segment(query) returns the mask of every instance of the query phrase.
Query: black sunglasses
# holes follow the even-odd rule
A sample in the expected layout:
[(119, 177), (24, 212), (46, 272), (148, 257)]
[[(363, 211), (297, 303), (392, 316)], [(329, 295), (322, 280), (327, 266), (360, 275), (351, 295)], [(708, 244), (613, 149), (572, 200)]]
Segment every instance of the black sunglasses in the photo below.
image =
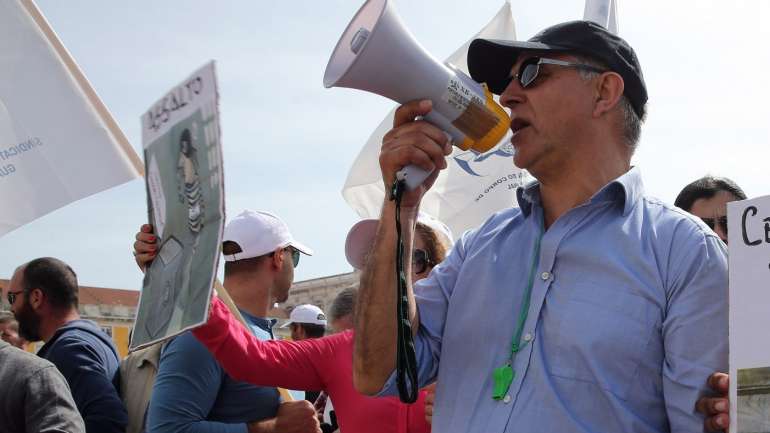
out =
[(14, 304), (16, 299), (19, 294), (23, 293), (23, 291), (19, 291), (13, 292), (9, 291), (7, 294), (7, 299), (10, 305), (12, 305)]
[(434, 266), (436, 263), (431, 259), (429, 255), (425, 250), (419, 249), (414, 249), (412, 257), (412, 269), (413, 273), (418, 274), (424, 273), (427, 270), (428, 266)]
[(714, 231), (717, 224), (719, 227), (726, 235), (728, 230), (727, 219), (727, 215), (714, 218), (709, 218), (701, 217), (702, 221), (710, 228)]
[(298, 266), (300, 259), (300, 251), (292, 247), (290, 247), (291, 257), (292, 255), (293, 266), (296, 268)]
[(599, 73), (607, 72), (606, 70), (585, 64), (569, 62), (555, 59), (536, 57), (530, 57), (522, 62), (517, 73), (513, 74), (511, 78), (517, 80), (522, 88), (527, 88), (536, 80), (540, 72), (540, 66), (544, 64), (555, 65), (565, 67), (571, 67)]

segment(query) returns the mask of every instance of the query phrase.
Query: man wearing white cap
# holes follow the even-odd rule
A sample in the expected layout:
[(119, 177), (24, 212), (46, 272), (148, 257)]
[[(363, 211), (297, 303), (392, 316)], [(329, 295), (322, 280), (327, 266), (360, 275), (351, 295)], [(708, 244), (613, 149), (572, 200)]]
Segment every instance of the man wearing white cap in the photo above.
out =
[[(313, 406), (307, 401), (281, 402), (278, 391), (271, 387), (258, 387), (232, 379), (204, 346), (189, 331), (170, 341), (163, 350), (147, 417), (147, 433), (180, 431), (191, 432), (302, 432), (321, 433)], [(247, 322), (252, 333), (262, 340), (272, 339), (272, 321), (265, 318), (272, 303), (286, 301), (294, 276), (294, 269), (299, 263), (300, 253), (312, 256), (312, 250), (295, 240), (284, 222), (270, 212), (246, 210), (233, 218), (225, 227), (222, 246), (225, 263), (224, 286)], [(138, 264), (142, 269), (156, 256), (157, 245), (150, 226), (144, 225), (134, 245)]]
[[(298, 341), (323, 337), (325, 333), (327, 322), (325, 314), (319, 307), (309, 304), (302, 304), (295, 307), (291, 310), (289, 320), (280, 327), (285, 328), (290, 327), (291, 337), (292, 341)], [(304, 393), (304, 399), (314, 404), (321, 391), (313, 390), (306, 390)], [(295, 393), (300, 391), (291, 391)]]
[(290, 327), (291, 335), (292, 340), (297, 341), (303, 340), (309, 338), (319, 338), (324, 335), (327, 323), (326, 316), (320, 308), (314, 305), (308, 304), (304, 304), (294, 307), (291, 311), (289, 320), (280, 327), (283, 328)]
[[(320, 389), (334, 402), (336, 419), (342, 432), (395, 433), (428, 433), (431, 429), (426, 419), (428, 392), (420, 392), (416, 404), (404, 404), (396, 398), (370, 398), (362, 395), (354, 389), (352, 371), (353, 333), (351, 317), (354, 313), (356, 290), (346, 289), (335, 300), (330, 310), (331, 326), (338, 332), (325, 337), (298, 341), (259, 341), (242, 327), (219, 298), (213, 298), (208, 323), (191, 331), (214, 355), (224, 368), (234, 377), (256, 384), (266, 384), (295, 389)], [(421, 213), (415, 228), (414, 248), (422, 254), (413, 254), (412, 279), (419, 280), (429, 275), (434, 266), (444, 260), (452, 241), (452, 234), (445, 225)], [(366, 262), (366, 256), (375, 236), (378, 220), (362, 220), (352, 227), (346, 239), (346, 255), (352, 267), (359, 268)]]

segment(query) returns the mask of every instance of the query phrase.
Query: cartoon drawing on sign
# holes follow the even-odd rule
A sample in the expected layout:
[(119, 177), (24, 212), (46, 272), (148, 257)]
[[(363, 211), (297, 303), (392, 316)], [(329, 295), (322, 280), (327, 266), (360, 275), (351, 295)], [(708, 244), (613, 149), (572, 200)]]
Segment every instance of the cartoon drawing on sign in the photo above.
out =
[(179, 193), (179, 198), (182, 203), (186, 201), (188, 209), (188, 226), (191, 232), (198, 234), (202, 228), (203, 214), (203, 200), (198, 171), (198, 162), (196, 157), (197, 151), (193, 144), (191, 135), (189, 130), (185, 129), (182, 133), (180, 139), (180, 155), (177, 170)]
[(176, 167), (176, 187), (179, 202), (186, 210), (186, 230), (172, 234), (163, 242), (158, 255), (161, 263), (160, 269), (150, 268), (150, 278), (158, 278), (162, 281), (161, 290), (151, 307), (152, 311), (145, 323), (145, 329), (152, 338), (157, 338), (167, 327), (174, 314), (175, 300), (189, 291), (192, 260), (198, 249), (200, 235), (203, 225), (205, 204), (200, 180), (198, 154), (195, 141), (198, 129), (197, 123), (193, 122), (189, 128), (184, 128), (179, 135), (178, 156)]

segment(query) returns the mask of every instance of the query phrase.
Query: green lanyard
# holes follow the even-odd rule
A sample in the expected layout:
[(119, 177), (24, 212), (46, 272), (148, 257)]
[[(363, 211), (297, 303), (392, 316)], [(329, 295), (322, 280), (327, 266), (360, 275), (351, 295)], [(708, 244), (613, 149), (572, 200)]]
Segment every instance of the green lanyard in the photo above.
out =
[(510, 356), (508, 361), (504, 366), (494, 369), (493, 374), (494, 384), (493, 399), (500, 400), (506, 396), (511, 385), (515, 377), (515, 372), (512, 367), (513, 360), (515, 359), (516, 355), (528, 342), (521, 343), (521, 336), (527, 319), (531, 298), (531, 294), (534, 283), (535, 275), (539, 261), (541, 240), (544, 232), (542, 222), (541, 222), (539, 235), (536, 241), (527, 287), (521, 305), (516, 331), (512, 339)]

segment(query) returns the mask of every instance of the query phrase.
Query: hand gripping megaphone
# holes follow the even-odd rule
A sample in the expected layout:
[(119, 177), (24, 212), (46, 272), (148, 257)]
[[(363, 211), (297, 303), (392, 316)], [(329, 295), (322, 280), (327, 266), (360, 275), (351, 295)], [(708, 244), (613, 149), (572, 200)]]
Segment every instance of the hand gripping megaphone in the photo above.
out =
[[(324, 76), (324, 87), (345, 87), (363, 90), (384, 96), (402, 104), (412, 100), (429, 99), (433, 102), (433, 110), (425, 116), (426, 120), (443, 130), (450, 138), (453, 144), (464, 150), (472, 149), (481, 152), (486, 152), (497, 144), (508, 131), (510, 120), (504, 109), (494, 101), (492, 94), (482, 85), (451, 65), (446, 65), (433, 58), (415, 39), (403, 23), (388, 0), (368, 0), (359, 10), (349, 24), (338, 42), (328, 63)], [(418, 187), (431, 173), (414, 166), (408, 166), (397, 172), (397, 179), (405, 181), (408, 189)]]

